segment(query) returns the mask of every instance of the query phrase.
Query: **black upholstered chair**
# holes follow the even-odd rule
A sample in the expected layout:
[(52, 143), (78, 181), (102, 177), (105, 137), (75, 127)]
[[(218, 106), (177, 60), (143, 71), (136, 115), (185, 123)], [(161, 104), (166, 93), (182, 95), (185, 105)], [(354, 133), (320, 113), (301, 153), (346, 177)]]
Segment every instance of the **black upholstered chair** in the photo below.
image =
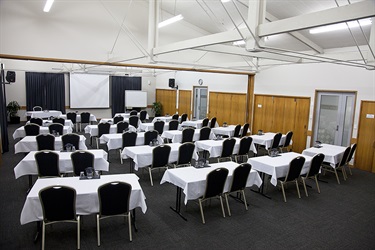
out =
[(117, 128), (116, 132), (119, 133), (123, 133), (129, 130), (129, 123), (124, 121), (121, 121), (116, 124)]
[(95, 157), (93, 153), (86, 151), (79, 150), (79, 151), (72, 152), (70, 157), (71, 157), (73, 168), (73, 174), (76, 176), (80, 176), (80, 172), (84, 172), (86, 176), (86, 168), (94, 168), (94, 161)]
[(76, 131), (77, 129), (77, 114), (74, 112), (68, 112), (66, 115), (66, 116), (69, 121), (70, 119), (73, 124)]
[(43, 119), (38, 117), (34, 117), (36, 118), (30, 118), (30, 121), (28, 122), (36, 124), (40, 126), (44, 125), (43, 124)]
[(130, 116), (137, 116), (138, 112), (135, 110), (133, 110), (130, 112)]
[(43, 150), (55, 150), (55, 136), (54, 136), (51, 134), (40, 134), (36, 136), (36, 140), (38, 148), (38, 151)]
[(42, 111), (43, 110), (41, 106), (34, 106), (33, 109), (33, 111)]
[(162, 135), (164, 128), (165, 122), (163, 121), (155, 121), (154, 124), (154, 130), (158, 131), (159, 135)]
[(241, 127), (240, 123), (239, 125), (238, 123), (235, 127), (233, 137), (240, 137)]
[(90, 112), (83, 112), (79, 115), (81, 116), (81, 120), (79, 126), (80, 124), (80, 131), (82, 131), (82, 124), (90, 125), (88, 124), (90, 124), (90, 120), (91, 114)]
[(318, 154), (317, 154), (312, 158), (309, 170), (306, 174), (301, 174), (301, 177), (303, 184), (306, 196), (308, 196), (308, 194), (306, 186), (306, 179), (314, 179), (317, 187), (318, 193), (320, 193), (320, 188), (318, 182), (318, 176), (320, 172), (321, 166), (323, 162), (325, 155), (321, 153), (320, 153)]
[(207, 127), (209, 124), (209, 119), (208, 118), (204, 118), (202, 122), (202, 127)]
[(173, 114), (172, 116), (172, 120), (177, 120), (178, 122), (179, 118), (179, 115), (177, 114)]
[(41, 150), (43, 151), (38, 151), (34, 156), (37, 166), (38, 172), (38, 176), (39, 178), (44, 177), (60, 177), (59, 162), (59, 156), (60, 155), (55, 152), (48, 150)]
[(289, 147), (292, 139), (293, 133), (293, 131), (288, 131), (286, 134), (285, 140), (284, 144), (280, 146), (280, 151), (282, 152), (286, 151), (284, 152), (288, 152)]
[(147, 118), (147, 111), (146, 110), (142, 110), (141, 109), (139, 118), (141, 122), (145, 122)]
[(228, 138), (224, 140), (223, 141), (222, 146), (222, 150), (221, 154), (218, 158), (218, 162), (222, 161), (220, 160), (229, 159), (231, 162), (232, 158), (233, 151), (236, 141), (234, 138)]
[(122, 146), (119, 151), (120, 155), (120, 160), (122, 165), (123, 164), (123, 160), (121, 156), (122, 152), (123, 151), (125, 147), (135, 146), (136, 144), (137, 137), (137, 133), (133, 131), (128, 131), (122, 134)]
[(149, 145), (151, 141), (153, 141), (155, 138), (157, 141), (158, 133), (156, 130), (149, 130), (144, 133), (144, 145)]
[(169, 130), (178, 130), (179, 123), (178, 120), (171, 119), (173, 120), (169, 121)]
[(53, 118), (52, 121), (54, 123), (58, 123), (64, 126), (65, 124), (65, 119), (63, 118)]
[(129, 118), (129, 124), (135, 127), (136, 128), (138, 128), (139, 118), (139, 117), (135, 115), (131, 115)]
[(100, 139), (100, 137), (104, 134), (109, 134), (110, 132), (110, 128), (111, 124), (109, 123), (99, 123), (98, 126), (98, 136), (96, 137), (96, 141), (97, 149), (99, 149)]
[(177, 162), (174, 163), (174, 167), (188, 166), (191, 165), (191, 161), (193, 157), (195, 146), (195, 144), (191, 142), (186, 142), (180, 145), (178, 152), (178, 157)]
[(181, 118), (180, 123), (181, 123), (187, 120), (187, 114), (185, 113), (184, 112), (181, 116)]
[(348, 168), (350, 175), (352, 175), (351, 167), (350, 166), (350, 162), (352, 159), (356, 149), (357, 145), (355, 142), (353, 145), (352, 143), (351, 149), (346, 162), (345, 166)]
[(211, 131), (211, 128), (209, 127), (202, 127), (200, 130), (199, 140), (209, 140), (210, 135)]
[(163, 168), (168, 169), (169, 157), (171, 151), (171, 147), (168, 145), (163, 144), (165, 145), (160, 145), (155, 147), (152, 152), (152, 164), (148, 167), (150, 179), (151, 186), (153, 186), (152, 170), (157, 169)]
[(49, 125), (48, 130), (49, 128), (49, 133), (51, 134), (58, 133), (59, 135), (63, 135), (63, 132), (64, 126), (59, 123), (53, 123)]
[(249, 123), (245, 123), (242, 128), (242, 131), (240, 137), (243, 137), (247, 135), (249, 127)]
[(338, 184), (340, 184), (340, 181), (338, 175), (338, 171), (341, 170), (343, 175), (344, 180), (346, 180), (346, 173), (345, 166), (346, 162), (351, 150), (351, 148), (350, 146), (346, 148), (342, 157), (340, 161), (337, 166), (333, 166), (329, 163), (327, 163), (323, 162), (322, 167), (323, 172), (325, 175), (325, 172), (332, 172), (335, 174)]
[(115, 116), (113, 119), (113, 124), (117, 124), (122, 121), (124, 121), (124, 117), (122, 116)]
[(28, 125), (27, 123), (24, 127), (25, 132), (26, 136), (35, 136), (39, 134), (40, 132), (40, 126), (38, 124), (30, 123)]
[(183, 128), (182, 135), (182, 139), (181, 143), (189, 142), (193, 142), (193, 139), (195, 131), (193, 128), (185, 128), (184, 130)]
[(299, 156), (295, 158), (290, 162), (288, 171), (285, 177), (281, 177), (277, 179), (280, 181), (280, 182), (284, 199), (284, 202), (286, 202), (286, 197), (285, 192), (284, 185), (291, 182), (295, 183), (299, 199), (300, 198), (301, 198), (298, 184), (298, 180), (300, 176), (301, 171), (305, 162), (305, 158), (301, 156)]
[(74, 146), (76, 150), (80, 150), (79, 149), (80, 136), (78, 134), (74, 133), (68, 133), (70, 134), (65, 134), (61, 136), (62, 143), (63, 149), (64, 150), (66, 150), (66, 145), (69, 144), (73, 145)]
[(243, 162), (247, 161), (248, 157), (248, 154), (250, 150), (251, 145), (253, 140), (252, 137), (246, 137), (248, 136), (241, 138), (239, 148), (239, 152), (235, 155), (235, 159), (237, 163), (239, 162), (238, 159), (241, 158), (246, 158), (246, 160), (245, 161), (241, 161)]
[(209, 127), (212, 128), (214, 128), (216, 125), (216, 119), (217, 121), (216, 117), (212, 117), (214, 118), (211, 118)]

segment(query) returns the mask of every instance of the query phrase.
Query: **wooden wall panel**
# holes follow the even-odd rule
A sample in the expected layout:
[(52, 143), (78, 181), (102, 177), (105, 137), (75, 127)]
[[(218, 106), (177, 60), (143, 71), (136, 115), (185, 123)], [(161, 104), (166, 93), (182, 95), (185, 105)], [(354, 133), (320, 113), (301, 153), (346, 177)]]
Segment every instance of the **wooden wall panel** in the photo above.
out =
[(284, 115), (285, 109), (285, 99), (287, 98), (273, 98), (273, 117), (268, 119), (271, 121), (272, 121), (272, 128), (274, 132), (283, 132)]
[(228, 93), (214, 92), (210, 92), (209, 103), (209, 118), (216, 117), (219, 125), (222, 125), (225, 121), (229, 124), (241, 124), (245, 123), (246, 117), (246, 94)]
[(156, 89), (156, 101), (160, 101), (162, 103), (163, 109), (162, 111), (162, 115), (168, 114), (172, 114), (176, 113), (176, 91), (174, 90)]
[(284, 118), (282, 121), (282, 127), (281, 131), (282, 133), (286, 133), (291, 130), (293, 131), (295, 126), (296, 121), (295, 118), (297, 107), (297, 102), (296, 98), (283, 98), (285, 102), (284, 103), (284, 107), (285, 109), (283, 115), (284, 113)]
[(310, 104), (310, 98), (296, 98), (296, 105), (295, 120), (294, 118), (295, 123), (294, 125), (293, 132), (294, 134), (292, 139), (293, 141), (292, 148), (294, 152), (298, 152), (300, 153), (306, 148), (308, 127), (309, 118)]
[(217, 117), (218, 104), (218, 93), (212, 92), (213, 93), (209, 93), (209, 106), (208, 117)]
[(191, 95), (192, 91), (186, 90), (179, 90), (179, 94), (178, 109), (179, 114), (183, 114), (184, 113), (188, 114), (189, 120), (191, 116)]

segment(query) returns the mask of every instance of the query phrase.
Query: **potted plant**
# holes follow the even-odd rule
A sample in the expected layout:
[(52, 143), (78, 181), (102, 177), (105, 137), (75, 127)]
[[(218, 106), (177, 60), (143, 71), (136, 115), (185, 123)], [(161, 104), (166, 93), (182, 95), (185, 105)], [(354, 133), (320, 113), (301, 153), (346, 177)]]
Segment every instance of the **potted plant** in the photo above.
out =
[(154, 111), (155, 115), (155, 117), (160, 116), (161, 116), (162, 112), (162, 106), (161, 102), (154, 102), (153, 105), (152, 110)]
[(20, 106), (17, 101), (10, 101), (6, 107), (9, 115), (11, 125), (12, 124), (19, 124), (20, 122), (20, 118), (17, 114), (20, 109)]

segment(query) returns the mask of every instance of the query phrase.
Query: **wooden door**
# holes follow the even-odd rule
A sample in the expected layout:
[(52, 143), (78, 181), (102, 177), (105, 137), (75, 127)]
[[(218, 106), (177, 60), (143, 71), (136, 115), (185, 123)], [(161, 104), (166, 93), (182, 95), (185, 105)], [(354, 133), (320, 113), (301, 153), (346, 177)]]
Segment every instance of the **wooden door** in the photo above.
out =
[(355, 155), (354, 163), (354, 167), (358, 168), (362, 170), (369, 171), (375, 173), (375, 101), (361, 101), (361, 109), (360, 113), (358, 133), (357, 140), (357, 149)]
[(176, 112), (176, 91), (174, 90), (156, 89), (156, 101), (158, 101), (162, 103), (162, 115), (169, 114), (175, 114)]
[(225, 122), (228, 124), (244, 124), (246, 120), (246, 94), (229, 93), (213, 92), (209, 92), (209, 118), (216, 117), (217, 121), (220, 126)]
[(193, 93), (189, 90), (179, 90), (179, 96), (178, 107), (178, 111), (180, 115), (184, 113), (188, 114), (189, 120), (191, 116), (191, 93)]
[(309, 119), (310, 103), (310, 99), (308, 98), (296, 98), (296, 106), (294, 118), (294, 123), (293, 132), (294, 134), (292, 140), (293, 142), (292, 147), (292, 151), (301, 153), (306, 147), (307, 139), (308, 125)]

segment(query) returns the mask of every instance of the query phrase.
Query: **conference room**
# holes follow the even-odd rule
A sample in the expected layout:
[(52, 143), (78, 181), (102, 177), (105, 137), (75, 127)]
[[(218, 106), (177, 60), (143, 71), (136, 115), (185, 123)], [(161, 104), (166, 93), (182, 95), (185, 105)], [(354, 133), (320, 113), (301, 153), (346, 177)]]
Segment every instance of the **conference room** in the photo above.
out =
[[(372, 211), (374, 207), (374, 116), (375, 112), (374, 27), (371, 20), (375, 14), (374, 1), (250, 1), (246, 0), (212, 1), (151, 0), (147, 1), (85, 1), (69, 2), (56, 0), (48, 12), (42, 11), (46, 1), (0, 1), (1, 119), (0, 195), (3, 201), (0, 211), (0, 247), (38, 249), (42, 246), (43, 213), (38, 192), (48, 186), (59, 185), (68, 186), (76, 192), (76, 223), (59, 223), (45, 226), (44, 248), (107, 248), (145, 248), (156, 247), (172, 249), (205, 248), (266, 248), (289, 249), (312, 248), (371, 249), (375, 243), (370, 230), (375, 221)], [(100, 217), (99, 186), (110, 183), (128, 182), (131, 186), (129, 212), (126, 219)], [(58, 166), (58, 178), (39, 178), (36, 160), (39, 135), (53, 135), (54, 154), (48, 154)], [(228, 169), (220, 198), (203, 202), (208, 173)], [(251, 167), (243, 191), (230, 193), (232, 180), (240, 163)], [(168, 169), (152, 169), (152, 153), (157, 147), (170, 152), (167, 161)], [(292, 164), (299, 164), (298, 183), (282, 184)], [(89, 169), (75, 172), (72, 154), (82, 152), (90, 159), (80, 163)], [(185, 139), (183, 133), (192, 135), (183, 152), (189, 151), (188, 162), (179, 165), (179, 150)], [(309, 30), (344, 23), (344, 30), (313, 34)], [(41, 118), (38, 135), (30, 135), (28, 131), (31, 118)], [(318, 154), (325, 154), (317, 175), (309, 176), (309, 170), (318, 159)], [(66, 146), (62, 141), (63, 135), (78, 134), (79, 143)], [(161, 28), (159, 23), (180, 14), (184, 18)], [(123, 134), (137, 134), (134, 146), (124, 143)], [(205, 126), (210, 128), (209, 137), (202, 140), (200, 132)], [(234, 146), (228, 158), (224, 153), (224, 142)], [(159, 136), (149, 138), (147, 132), (156, 130)], [(273, 151), (275, 138), (280, 132), (281, 136)], [(344, 152), (355, 147), (350, 157)], [(249, 146), (243, 155), (241, 144)], [(288, 132), (292, 132), (291, 141), (286, 140)], [(304, 162), (292, 163), (299, 156)], [(62, 125), (49, 129), (53, 122)], [(12, 124), (14, 116), (21, 120)]]

